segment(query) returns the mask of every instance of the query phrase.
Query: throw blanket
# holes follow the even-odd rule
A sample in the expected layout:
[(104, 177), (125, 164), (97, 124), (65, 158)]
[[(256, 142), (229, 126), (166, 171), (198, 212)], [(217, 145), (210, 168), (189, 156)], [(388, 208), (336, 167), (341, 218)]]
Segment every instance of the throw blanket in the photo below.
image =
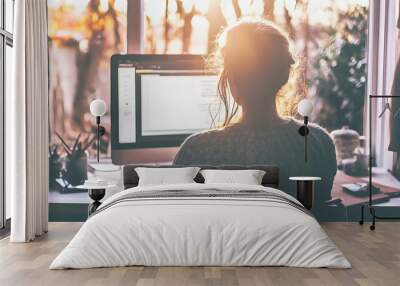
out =
[(329, 238), (317, 222), (296, 199), (279, 190), (260, 186), (231, 184), (179, 184), (175, 185), (162, 185), (133, 188), (116, 194), (104, 201), (97, 211), (89, 218), (69, 244), (51, 264), (50, 269), (110, 267), (134, 265), (159, 266), (279, 266), (349, 268), (350, 264)]
[(244, 199), (248, 200), (255, 199), (259, 201), (261, 200), (278, 203), (279, 204), (285, 204), (297, 209), (311, 216), (311, 213), (299, 202), (289, 198), (279, 193), (263, 190), (242, 189), (244, 190), (227, 191), (223, 189), (207, 188), (207, 187), (201, 190), (171, 190), (157, 191), (135, 192), (129, 192), (112, 201), (103, 204), (101, 208), (92, 214), (92, 216), (101, 212), (120, 203), (131, 201), (140, 201), (158, 199), (166, 199), (168, 200), (173, 199), (177, 200), (198, 199), (203, 199), (207, 200), (212, 199), (228, 199), (226, 198), (242, 200)]

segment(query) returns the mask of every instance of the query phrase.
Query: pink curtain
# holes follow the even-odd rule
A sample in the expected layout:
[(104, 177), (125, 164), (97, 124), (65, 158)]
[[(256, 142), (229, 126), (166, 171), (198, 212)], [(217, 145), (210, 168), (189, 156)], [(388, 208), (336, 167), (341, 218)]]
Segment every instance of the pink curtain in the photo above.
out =
[(394, 112), (392, 117), (390, 126), (391, 134), (391, 138), (389, 148), (390, 151), (400, 153), (400, 59), (399, 59), (396, 67), (393, 85), (392, 91), (392, 95), (399, 98), (392, 98), (392, 109)]
[[(391, 134), (390, 141), (389, 150), (397, 153), (397, 159), (394, 166), (394, 173), (398, 179), (400, 176), (400, 56), (397, 62), (393, 84), (392, 95), (398, 96), (392, 100), (392, 109), (395, 113), (391, 120), (390, 125), (390, 136)], [(397, 25), (397, 28), (400, 29), (400, 0), (398, 5), (399, 9), (399, 13)], [(399, 49), (400, 42), (396, 43)]]
[[(399, 58), (396, 67), (395, 73), (392, 90), (392, 96), (398, 96), (398, 98), (393, 98), (392, 103), (392, 110), (394, 111), (394, 115), (392, 118), (390, 123), (391, 137), (389, 148), (389, 151), (396, 152), (400, 155), (400, 56)], [(400, 0), (399, 1), (399, 13), (397, 25), (397, 28), (400, 29)], [(400, 45), (399, 41), (396, 45)]]

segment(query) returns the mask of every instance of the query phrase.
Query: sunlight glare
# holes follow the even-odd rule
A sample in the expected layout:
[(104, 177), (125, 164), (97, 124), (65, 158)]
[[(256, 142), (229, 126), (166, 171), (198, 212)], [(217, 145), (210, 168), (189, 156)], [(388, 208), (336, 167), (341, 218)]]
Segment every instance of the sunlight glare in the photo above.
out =
[(191, 52), (195, 54), (202, 54), (207, 48), (208, 34), (207, 34), (209, 27), (209, 23), (206, 18), (205, 18), (201, 16), (197, 15), (195, 16), (194, 16), (191, 23), (193, 28), (192, 43), (192, 45)]
[(150, 17), (154, 25), (158, 25), (162, 23), (165, 9), (165, 1), (155, 1), (145, 1), (144, 3), (145, 7), (144, 8), (148, 17)]
[(100, 0), (99, 7), (99, 11), (104, 13), (105, 12), (109, 9), (109, 5), (108, 0)]
[(232, 24), (236, 21), (236, 17), (234, 9), (231, 0), (221, 0), (220, 4), (221, 6), (222, 12), (228, 24)]
[(169, 2), (168, 5), (168, 13), (171, 14), (175, 14), (177, 13), (177, 9), (178, 9), (176, 1), (171, 1), (173, 2)]
[[(202, 14), (206, 14), (208, 11), (209, 6), (210, 4), (210, 0), (201, 0), (196, 0), (195, 5), (196, 9)], [(217, 1), (215, 0), (211, 0), (212, 1)]]
[(186, 0), (184, 1), (183, 2), (183, 8), (185, 12), (186, 13), (190, 13), (192, 10), (194, 6), (194, 0)]

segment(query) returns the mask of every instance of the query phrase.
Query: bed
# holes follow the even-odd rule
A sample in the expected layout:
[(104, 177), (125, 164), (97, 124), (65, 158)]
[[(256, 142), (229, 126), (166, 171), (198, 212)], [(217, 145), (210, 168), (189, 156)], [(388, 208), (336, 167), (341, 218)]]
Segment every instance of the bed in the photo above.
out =
[(204, 166), (200, 168), (237, 169), (258, 169), (266, 172), (262, 179), (262, 185), (226, 184), (205, 184), (200, 172), (195, 179), (195, 183), (146, 186), (138, 186), (139, 178), (135, 170), (136, 166), (125, 166), (123, 170), (125, 190), (105, 200), (96, 212), (91, 215), (71, 241), (50, 265), (50, 269), (112, 267), (136, 265), (153, 266), (272, 266), (350, 268), (350, 264), (343, 254), (330, 239), (315, 219), (297, 200), (278, 189), (279, 169), (273, 166)]

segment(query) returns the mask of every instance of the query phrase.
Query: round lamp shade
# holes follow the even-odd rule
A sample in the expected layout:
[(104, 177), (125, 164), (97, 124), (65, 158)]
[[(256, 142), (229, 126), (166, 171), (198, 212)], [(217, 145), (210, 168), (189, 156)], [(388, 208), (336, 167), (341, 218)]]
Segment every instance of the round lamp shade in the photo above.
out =
[(90, 105), (90, 111), (92, 115), (97, 117), (98, 116), (102, 116), (106, 113), (107, 109), (107, 106), (104, 100), (98, 99), (94, 100), (93, 100)]
[(314, 106), (313, 105), (312, 101), (307, 99), (303, 99), (303, 100), (299, 102), (298, 107), (298, 113), (303, 116), (306, 117), (310, 116), (312, 114)]

